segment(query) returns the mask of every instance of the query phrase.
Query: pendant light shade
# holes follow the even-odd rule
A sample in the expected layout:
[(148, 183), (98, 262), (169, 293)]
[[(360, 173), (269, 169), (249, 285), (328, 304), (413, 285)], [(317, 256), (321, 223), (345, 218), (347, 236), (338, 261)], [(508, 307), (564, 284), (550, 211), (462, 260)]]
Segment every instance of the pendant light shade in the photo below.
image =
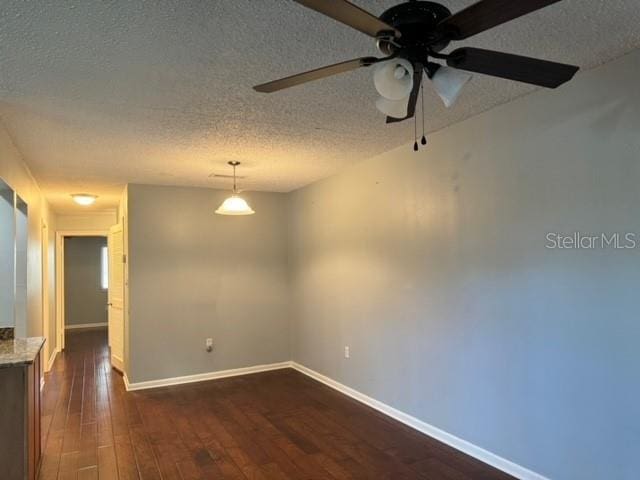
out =
[(460, 70), (444, 66), (440, 66), (431, 79), (435, 90), (442, 100), (447, 108), (449, 108), (454, 104), (466, 83), (473, 78), (471, 74), (464, 72)]
[(413, 65), (407, 60), (402, 58), (398, 58), (376, 64), (374, 68), (374, 85), (379, 94), (386, 99), (396, 101), (401, 100), (409, 96), (413, 87)]
[(217, 214), (226, 215), (250, 215), (255, 213), (255, 212), (242, 197), (240, 197), (235, 194), (225, 199), (218, 209), (214, 212)]
[(231, 196), (225, 199), (218, 209), (215, 212), (216, 214), (236, 216), (251, 215), (255, 213), (255, 212), (249, 205), (246, 200), (238, 195), (238, 191), (236, 183), (236, 167), (241, 163), (236, 161), (231, 161), (227, 163), (233, 167), (233, 192)]

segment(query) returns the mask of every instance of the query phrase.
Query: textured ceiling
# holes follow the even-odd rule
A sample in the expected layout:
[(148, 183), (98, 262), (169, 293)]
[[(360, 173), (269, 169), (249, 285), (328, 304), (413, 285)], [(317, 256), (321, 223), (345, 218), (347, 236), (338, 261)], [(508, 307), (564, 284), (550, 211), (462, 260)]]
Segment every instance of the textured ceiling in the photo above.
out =
[[(68, 195), (78, 190), (100, 194), (99, 207), (114, 207), (125, 182), (221, 187), (228, 186), (228, 180), (209, 178), (211, 172), (228, 173), (227, 160), (241, 160), (242, 188), (275, 191), (289, 191), (331, 174), (345, 166), (412, 140), (413, 124), (406, 122), (388, 127), (373, 105), (376, 95), (367, 69), (269, 95), (255, 93), (250, 86), (275, 78), (358, 56), (377, 54), (372, 39), (287, 0), (145, 1), (42, 0), (35, 2), (0, 0), (0, 116), (55, 209), (62, 212), (72, 208)], [(458, 44), (495, 49), (571, 63), (588, 69), (640, 46), (640, 11), (637, 0), (567, 0)], [(436, 130), (532, 91), (524, 85), (477, 75), (464, 91), (457, 105), (447, 111), (431, 91), (426, 88), (427, 130)], [(376, 14), (398, 2), (391, 0), (355, 0), (357, 4)], [(453, 12), (473, 3), (469, 0), (444, 1)]]

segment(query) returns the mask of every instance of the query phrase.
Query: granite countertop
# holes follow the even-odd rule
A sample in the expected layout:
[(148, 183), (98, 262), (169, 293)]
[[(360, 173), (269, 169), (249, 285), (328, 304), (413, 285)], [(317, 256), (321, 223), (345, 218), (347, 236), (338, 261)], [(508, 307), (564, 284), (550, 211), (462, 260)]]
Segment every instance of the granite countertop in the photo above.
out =
[(45, 342), (45, 337), (31, 337), (27, 338), (18, 338), (7, 340), (0, 340), (0, 368), (4, 368), (20, 366), (32, 364)]

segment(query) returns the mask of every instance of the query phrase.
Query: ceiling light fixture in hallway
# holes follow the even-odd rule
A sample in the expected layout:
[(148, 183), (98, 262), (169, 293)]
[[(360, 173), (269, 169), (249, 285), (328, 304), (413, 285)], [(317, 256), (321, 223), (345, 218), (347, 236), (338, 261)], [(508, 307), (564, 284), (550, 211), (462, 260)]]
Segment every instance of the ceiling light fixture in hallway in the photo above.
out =
[(77, 204), (83, 206), (89, 206), (95, 203), (98, 197), (95, 195), (83, 193), (79, 193), (75, 194), (71, 194), (72, 200)]

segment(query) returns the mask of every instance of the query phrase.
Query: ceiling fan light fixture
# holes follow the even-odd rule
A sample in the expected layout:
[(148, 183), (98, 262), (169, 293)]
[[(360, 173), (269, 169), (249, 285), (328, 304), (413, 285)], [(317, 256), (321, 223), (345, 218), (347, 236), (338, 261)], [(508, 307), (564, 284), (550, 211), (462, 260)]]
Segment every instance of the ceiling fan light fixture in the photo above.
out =
[(231, 196), (227, 197), (214, 213), (221, 215), (240, 216), (255, 214), (255, 212), (249, 205), (246, 200), (238, 195), (238, 192), (236, 180), (236, 167), (241, 163), (237, 161), (229, 161), (228, 164), (233, 167), (233, 191)]
[(440, 97), (447, 108), (449, 108), (454, 105), (463, 88), (471, 79), (472, 75), (466, 72), (457, 69), (444, 66), (440, 66), (432, 77), (431, 79), (434, 89)]
[(409, 96), (401, 100), (390, 100), (383, 97), (379, 97), (376, 101), (375, 105), (377, 109), (385, 115), (389, 117), (400, 119), (407, 117), (408, 110)]
[(399, 58), (377, 63), (374, 68), (374, 72), (373, 76), (375, 88), (381, 96), (389, 100), (396, 101), (408, 98), (413, 88), (413, 65), (407, 60), (402, 58)]
[[(385, 57), (361, 57), (310, 70), (255, 86), (256, 91), (270, 93), (367, 67), (373, 67), (375, 86), (380, 95), (388, 100), (397, 101), (409, 97), (408, 114), (403, 118), (387, 117), (387, 124), (414, 118), (417, 95), (410, 95), (411, 89), (415, 94), (420, 86), (423, 65), (429, 65), (429, 59), (445, 60), (448, 66), (460, 70), (551, 88), (556, 88), (572, 79), (580, 67), (478, 48), (462, 47), (442, 54), (452, 41), (464, 40), (556, 3), (560, 0), (477, 0), (470, 6), (454, 13), (438, 1), (405, 0), (377, 16), (353, 4), (351, 0), (293, 0), (299, 4), (374, 38), (378, 49)], [(470, 78), (467, 73), (455, 78), (455, 82), (442, 80), (450, 73), (444, 68), (435, 80), (439, 94), (448, 107), (453, 104), (462, 87)]]

